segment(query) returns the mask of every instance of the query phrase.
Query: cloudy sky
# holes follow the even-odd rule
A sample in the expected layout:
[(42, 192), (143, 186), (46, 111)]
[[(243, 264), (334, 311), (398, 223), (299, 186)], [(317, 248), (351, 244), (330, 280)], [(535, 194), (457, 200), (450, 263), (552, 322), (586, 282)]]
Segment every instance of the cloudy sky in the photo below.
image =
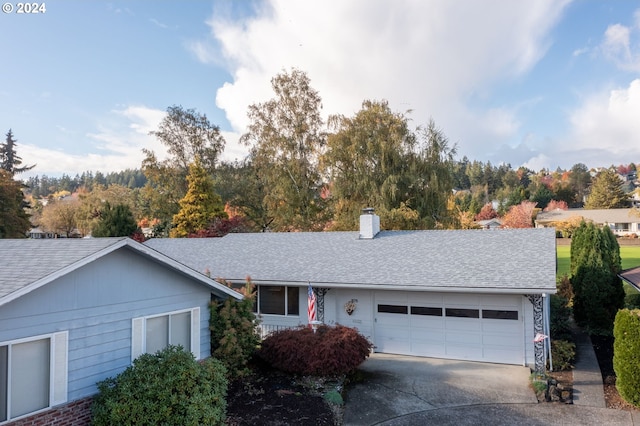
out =
[(143, 147), (162, 153), (164, 149), (147, 132), (156, 129), (168, 106), (175, 105), (196, 109), (220, 127), (227, 141), (225, 159), (243, 158), (247, 150), (236, 142), (247, 126), (247, 106), (272, 98), (270, 79), (279, 72), (295, 67), (306, 72), (323, 100), (323, 114), (355, 115), (364, 99), (386, 99), (395, 112), (409, 111), (413, 126), (425, 125), (431, 117), (458, 149), (458, 157), (542, 169), (568, 168), (579, 162), (591, 167), (640, 162), (640, 1), (389, 0), (139, 1), (51, 1), (47, 1), (44, 14), (0, 13), (0, 133), (12, 130), (18, 142), (18, 153), (27, 164), (38, 163), (30, 174), (73, 175), (88, 170), (107, 172), (140, 167)]

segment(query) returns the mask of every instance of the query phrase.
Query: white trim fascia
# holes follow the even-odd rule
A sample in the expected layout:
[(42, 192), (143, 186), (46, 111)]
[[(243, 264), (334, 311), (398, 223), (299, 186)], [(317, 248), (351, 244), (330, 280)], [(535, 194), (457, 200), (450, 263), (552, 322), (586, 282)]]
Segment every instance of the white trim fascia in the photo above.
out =
[[(430, 286), (398, 284), (347, 283), (333, 282), (297, 281), (257, 280), (252, 278), (251, 281), (253, 285), (274, 286), (308, 286), (310, 282), (313, 287), (318, 287), (342, 289), (377, 290), (391, 290), (424, 292), (461, 293), (505, 294), (554, 294), (558, 291), (555, 286), (547, 288), (540, 287), (530, 288), (518, 288), (512, 287), (508, 288), (492, 287), (467, 287), (445, 286)], [(246, 282), (244, 279), (224, 279), (235, 284)]]

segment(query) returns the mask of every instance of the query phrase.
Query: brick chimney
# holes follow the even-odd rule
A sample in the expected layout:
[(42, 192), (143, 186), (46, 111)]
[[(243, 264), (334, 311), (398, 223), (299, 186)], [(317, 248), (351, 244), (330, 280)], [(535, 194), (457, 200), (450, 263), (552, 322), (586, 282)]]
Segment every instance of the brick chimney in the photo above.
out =
[(372, 239), (379, 233), (380, 229), (380, 217), (374, 213), (374, 208), (364, 208), (360, 217), (360, 224), (359, 239)]

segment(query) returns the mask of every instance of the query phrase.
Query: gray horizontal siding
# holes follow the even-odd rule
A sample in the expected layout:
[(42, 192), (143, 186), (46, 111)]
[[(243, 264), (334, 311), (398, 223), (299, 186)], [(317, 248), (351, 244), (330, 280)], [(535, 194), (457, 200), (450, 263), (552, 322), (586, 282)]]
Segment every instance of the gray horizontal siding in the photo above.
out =
[(121, 372), (131, 364), (131, 318), (197, 307), (201, 308), (200, 341), (201, 358), (209, 355), (208, 306), (211, 290), (128, 249), (123, 248), (75, 271), (0, 308), (0, 342), (65, 330), (69, 330), (68, 391), (69, 401), (95, 394), (96, 382)]

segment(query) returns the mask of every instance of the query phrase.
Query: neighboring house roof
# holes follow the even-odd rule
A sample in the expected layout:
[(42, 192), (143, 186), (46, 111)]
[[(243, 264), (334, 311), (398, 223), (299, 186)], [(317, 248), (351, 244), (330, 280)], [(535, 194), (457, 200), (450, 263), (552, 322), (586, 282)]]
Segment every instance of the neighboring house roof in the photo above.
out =
[(476, 221), (476, 224), (483, 227), (498, 227), (502, 225), (502, 220), (498, 218), (493, 218), (491, 219)]
[(250, 276), (255, 283), (273, 284), (282, 283), (301, 284), (310, 281), (314, 286), (443, 291), (511, 292), (555, 293), (556, 249), (554, 229), (510, 229), (491, 232), (480, 230), (423, 231), (382, 231), (373, 239), (358, 239), (358, 232), (323, 232), (230, 234), (222, 238), (184, 239), (150, 239), (145, 244), (199, 271), (209, 270), (212, 276), (238, 282)]
[(582, 209), (556, 210), (537, 213), (536, 222), (541, 224), (567, 220), (573, 217), (582, 217), (590, 220), (596, 223), (621, 223), (640, 222), (640, 210), (633, 208), (627, 208), (623, 209), (598, 209), (590, 210)]
[(619, 275), (620, 278), (627, 282), (635, 288), (640, 291), (640, 266), (622, 271)]
[(121, 248), (126, 247), (152, 260), (163, 264), (176, 271), (208, 286), (217, 294), (239, 298), (243, 297), (229, 288), (213, 281), (208, 277), (174, 260), (131, 239), (123, 238), (61, 239), (0, 239), (0, 259), (4, 260), (0, 271), (0, 306), (5, 304), (97, 259)]

